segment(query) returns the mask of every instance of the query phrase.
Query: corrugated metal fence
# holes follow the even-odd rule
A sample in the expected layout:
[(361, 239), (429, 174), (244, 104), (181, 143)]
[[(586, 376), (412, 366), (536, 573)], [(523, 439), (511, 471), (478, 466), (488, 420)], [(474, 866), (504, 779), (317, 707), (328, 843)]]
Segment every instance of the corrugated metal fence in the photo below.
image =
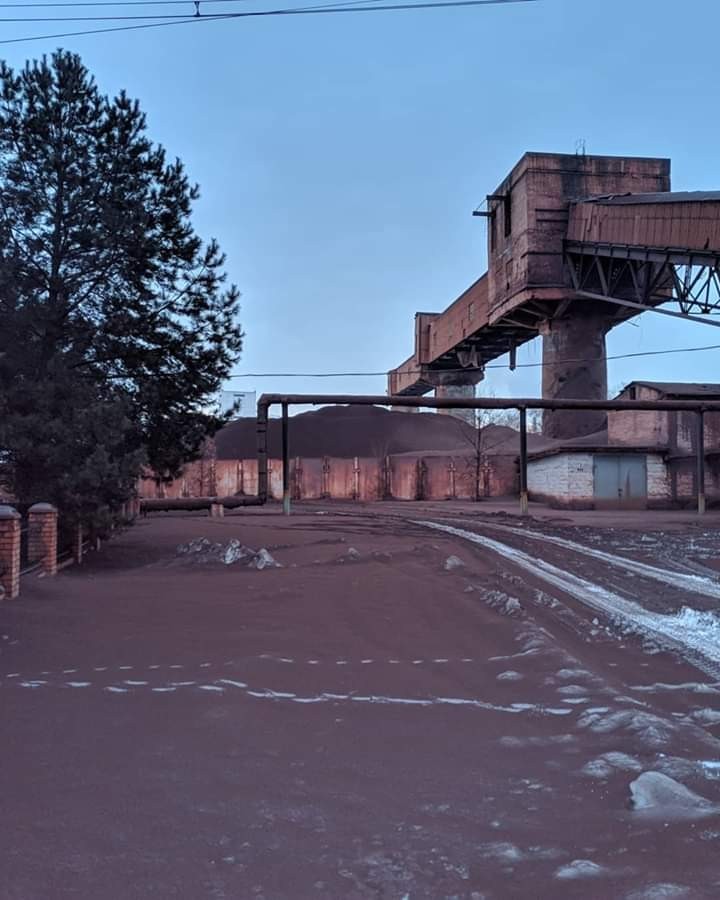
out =
[[(517, 463), (513, 456), (496, 456), (478, 460), (473, 456), (388, 456), (381, 458), (358, 457), (350, 458), (292, 458), (291, 463), (291, 490), (293, 500), (331, 499), (370, 501), (387, 499), (408, 500), (473, 499), (480, 497), (510, 495), (518, 491)], [(238, 495), (256, 495), (258, 488), (258, 467), (255, 459), (221, 460), (203, 459), (186, 466), (181, 477), (169, 483), (163, 483), (152, 477), (141, 478), (139, 486), (140, 497), (170, 499), (201, 497), (226, 497)], [(272, 499), (282, 499), (282, 460), (268, 460), (269, 490)]]

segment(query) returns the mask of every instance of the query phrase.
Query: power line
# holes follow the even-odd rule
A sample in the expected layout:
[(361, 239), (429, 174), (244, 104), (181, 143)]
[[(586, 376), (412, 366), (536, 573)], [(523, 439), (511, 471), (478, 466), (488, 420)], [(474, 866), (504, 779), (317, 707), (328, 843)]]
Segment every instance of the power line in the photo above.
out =
[[(144, 15), (130, 14), (72, 16), (26, 17), (0, 18), (0, 23), (65, 22), (88, 21), (156, 20), (161, 19), (173, 25), (172, 20), (188, 21), (190, 16), (186, 13), (179, 14), (157, 13)], [(380, 0), (341, 0), (337, 2), (273, 11), (278, 13), (305, 12), (320, 10), (335, 10), (340, 7), (350, 7), (361, 4), (365, 6), (369, 3), (378, 2)], [(255, 11), (244, 14), (216, 13), (194, 15), (191, 19), (201, 18), (208, 20), (219, 18), (228, 18), (253, 15)], [(163, 2), (182, 2), (187, 6), (188, 0), (163, 0)], [(217, 2), (247, 2), (247, 0), (217, 0)], [(441, 5), (449, 5), (447, 0)], [(144, 4), (147, 0), (138, 0)], [(208, 0), (199, 0), (199, 2), (208, 2)]]
[[(468, 7), (542, 2), (540, 0), (431, 0), (431, 2), (407, 3), (399, 3), (370, 6), (343, 6), (339, 4), (322, 7), (306, 7), (250, 11), (235, 13), (224, 13), (178, 18), (171, 21), (152, 22), (138, 25), (117, 26), (109, 28), (89, 29), (79, 31), (39, 35), (0, 40), (0, 44), (13, 44), (32, 41), (118, 32), (240, 18), (349, 13)], [(40, 18), (26, 21), (42, 21)]]
[[(18, 9), (31, 8), (53, 8), (96, 7), (141, 6), (192, 5), (192, 0), (68, 0), (61, 0), (61, 2), (2, 3), (0, 3), (0, 8)], [(201, 4), (247, 2), (247, 0), (200, 0)]]
[[(313, 378), (362, 377), (388, 376), (388, 371), (370, 372), (303, 373), (294, 372), (286, 373), (239, 373), (231, 374), (226, 378), (292, 378), (296, 377)], [(637, 352), (624, 354), (610, 355), (599, 358), (588, 358), (564, 359), (563, 362), (575, 363), (612, 361), (621, 359), (716, 350), (720, 350), (720, 344), (696, 347)], [(538, 363), (518, 363), (514, 368), (541, 368), (555, 363), (536, 362)], [(447, 369), (437, 370), (447, 374), (468, 372), (470, 370), (466, 369)], [(483, 369), (507, 369), (508, 365), (500, 364), (489, 364)], [(404, 370), (402, 374), (413, 375), (420, 375), (425, 374), (421, 368), (416, 370)]]

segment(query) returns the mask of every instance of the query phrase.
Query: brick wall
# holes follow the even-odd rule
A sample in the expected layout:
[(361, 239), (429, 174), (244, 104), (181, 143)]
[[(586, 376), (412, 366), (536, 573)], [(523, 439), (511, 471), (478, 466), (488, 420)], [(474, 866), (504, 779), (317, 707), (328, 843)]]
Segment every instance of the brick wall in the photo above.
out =
[(646, 459), (648, 505), (664, 506), (668, 504), (671, 499), (669, 478), (667, 465), (662, 455), (658, 454), (647, 454)]
[(567, 506), (575, 508), (591, 508), (593, 504), (594, 487), (593, 480), (593, 455), (589, 453), (564, 453), (528, 460), (528, 488), (530, 499), (546, 502), (552, 505)]
[(0, 505), (0, 589), (6, 599), (13, 599), (19, 595), (21, 523), (19, 514), (12, 507), (5, 505)]

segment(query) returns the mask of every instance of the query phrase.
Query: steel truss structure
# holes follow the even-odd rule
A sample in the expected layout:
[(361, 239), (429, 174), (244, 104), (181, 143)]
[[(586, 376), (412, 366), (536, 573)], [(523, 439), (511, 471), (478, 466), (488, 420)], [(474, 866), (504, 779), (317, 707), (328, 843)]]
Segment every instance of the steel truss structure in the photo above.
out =
[[(640, 310), (653, 310), (668, 315), (699, 321), (705, 324), (720, 326), (720, 322), (709, 320), (707, 316), (720, 311), (720, 256), (717, 252), (688, 250), (668, 248), (663, 250), (637, 246), (580, 242), (565, 242), (565, 258), (572, 285), (579, 296), (600, 300)], [(658, 304), (677, 303), (679, 310), (658, 309)]]

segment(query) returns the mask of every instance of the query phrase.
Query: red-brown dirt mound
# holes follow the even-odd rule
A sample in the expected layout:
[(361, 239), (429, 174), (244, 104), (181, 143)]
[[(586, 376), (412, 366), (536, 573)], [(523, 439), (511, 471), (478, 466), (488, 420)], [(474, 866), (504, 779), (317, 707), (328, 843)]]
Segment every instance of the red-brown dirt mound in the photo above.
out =
[[(290, 451), (292, 455), (311, 458), (326, 456), (341, 457), (370, 456), (374, 457), (401, 453), (431, 451), (454, 453), (472, 452), (476, 433), (473, 428), (455, 417), (430, 413), (410, 414), (390, 411), (377, 407), (328, 407), (294, 416), (290, 420)], [(256, 453), (256, 424), (254, 418), (241, 418), (229, 424), (215, 436), (218, 459), (226, 459), (254, 457)], [(281, 454), (281, 423), (278, 418), (269, 421), (268, 435), (269, 455), (278, 458)]]
[[(315, 458), (324, 456), (341, 457), (375, 457), (387, 455), (410, 454), (439, 455), (443, 454), (472, 455), (475, 451), (477, 431), (454, 416), (431, 413), (409, 413), (394, 412), (378, 407), (358, 407), (338, 406), (324, 408), (290, 417), (290, 451), (292, 456)], [(230, 423), (215, 436), (218, 459), (253, 458), (256, 454), (256, 423), (254, 418), (242, 418)], [(491, 455), (516, 455), (519, 451), (519, 434), (514, 428), (498, 425), (488, 425), (482, 431), (481, 452)], [(269, 455), (276, 458), (281, 455), (281, 424), (279, 419), (271, 419), (268, 430)], [(535, 449), (542, 441), (541, 436), (529, 434), (528, 449)]]

